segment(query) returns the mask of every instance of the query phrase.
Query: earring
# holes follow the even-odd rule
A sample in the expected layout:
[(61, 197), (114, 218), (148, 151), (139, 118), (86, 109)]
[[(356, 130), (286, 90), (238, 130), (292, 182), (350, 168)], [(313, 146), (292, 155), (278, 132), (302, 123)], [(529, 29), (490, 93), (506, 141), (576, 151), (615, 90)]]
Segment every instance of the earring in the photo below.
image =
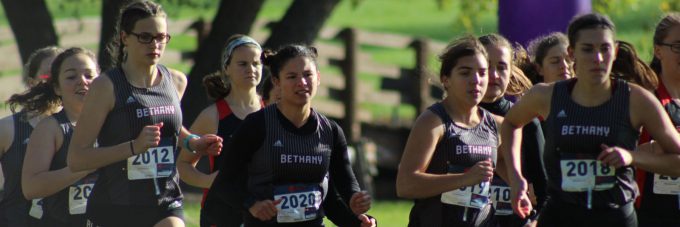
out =
[(123, 46), (122, 53), (121, 53), (123, 56), (123, 61), (126, 61), (128, 56), (127, 51), (127, 47), (125, 46)]

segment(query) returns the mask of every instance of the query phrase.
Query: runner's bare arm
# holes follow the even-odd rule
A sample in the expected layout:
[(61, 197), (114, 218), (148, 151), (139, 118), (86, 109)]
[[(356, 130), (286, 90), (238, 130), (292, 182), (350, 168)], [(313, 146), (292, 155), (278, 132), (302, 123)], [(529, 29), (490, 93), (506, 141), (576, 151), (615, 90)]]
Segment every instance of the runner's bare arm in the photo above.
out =
[[(198, 187), (205, 188), (209, 188), (211, 185), (217, 173), (206, 174), (196, 169), (196, 165), (201, 157), (201, 155), (190, 152), (188, 149), (182, 147), (177, 164), (177, 168), (181, 179), (188, 184)], [(218, 118), (216, 105), (213, 104), (202, 111), (191, 126), (191, 131), (198, 134), (213, 134), (217, 132)]]
[(656, 98), (651, 93), (636, 85), (631, 85), (630, 111), (631, 115), (631, 122), (635, 128), (644, 127), (657, 142), (664, 154), (657, 154), (650, 152), (631, 152), (633, 162), (632, 164), (648, 171), (673, 176), (680, 176), (680, 171), (677, 167), (680, 163), (680, 136), (670, 120), (667, 114)]
[(52, 195), (69, 186), (88, 174), (91, 171), (83, 171), (74, 173), (67, 167), (56, 170), (50, 170), (50, 166), (55, 154), (63, 143), (63, 135), (56, 120), (52, 117), (43, 120), (37, 125), (32, 134), (28, 144), (24, 160), (21, 180), (24, 196), (28, 199), (40, 198)]
[[(83, 113), (79, 118), (69, 148), (67, 162), (72, 171), (79, 171), (96, 169), (127, 158), (132, 156), (130, 146), (127, 142), (112, 146), (95, 148), (94, 145), (100, 132), (108, 113), (113, 109), (115, 100), (112, 81), (104, 74), (94, 80), (85, 101), (83, 108)], [(135, 153), (142, 153), (145, 147), (140, 146), (134, 147)]]
[(0, 137), (0, 158), (2, 158), (3, 157), (5, 152), (9, 149), (14, 139), (14, 115), (10, 115), (0, 119), (0, 135), (4, 135)]
[[(411, 131), (399, 166), (396, 185), (397, 187), (397, 196), (404, 198), (422, 198), (434, 196), (445, 192), (480, 183), (482, 181), (480, 176), (472, 174), (472, 171), (462, 174), (435, 174), (425, 173), (434, 153), (437, 142), (444, 136), (444, 127), (441, 121), (435, 114), (430, 111), (426, 111), (418, 117)], [(488, 167), (491, 168), (491, 162)]]

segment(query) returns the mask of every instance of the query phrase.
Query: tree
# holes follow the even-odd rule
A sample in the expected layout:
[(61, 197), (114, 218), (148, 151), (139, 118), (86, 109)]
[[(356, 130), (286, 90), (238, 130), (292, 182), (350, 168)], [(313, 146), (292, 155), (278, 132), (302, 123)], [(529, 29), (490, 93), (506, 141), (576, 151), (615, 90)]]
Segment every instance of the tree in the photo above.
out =
[(331, 14), (339, 0), (295, 0), (289, 7), (281, 21), (275, 24), (269, 39), (265, 42), (264, 46), (270, 48), (277, 48), (280, 46), (291, 43), (301, 43), (309, 45), (313, 43), (325, 22)]
[(25, 63), (32, 52), (43, 47), (54, 45), (58, 45), (58, 38), (53, 24), (52, 17), (46, 5), (44, 0), (2, 0), (3, 6), (18, 46), (22, 62)]
[(264, 0), (222, 0), (217, 13), (213, 19), (211, 32), (203, 43), (199, 47), (194, 58), (195, 63), (188, 76), (188, 83), (186, 91), (182, 101), (183, 117), (185, 125), (189, 125), (195, 119), (202, 109), (206, 107), (208, 103), (207, 96), (202, 86), (202, 80), (204, 76), (215, 71), (219, 70), (222, 48), (230, 36), (236, 34), (249, 34), (251, 28), (262, 5)]

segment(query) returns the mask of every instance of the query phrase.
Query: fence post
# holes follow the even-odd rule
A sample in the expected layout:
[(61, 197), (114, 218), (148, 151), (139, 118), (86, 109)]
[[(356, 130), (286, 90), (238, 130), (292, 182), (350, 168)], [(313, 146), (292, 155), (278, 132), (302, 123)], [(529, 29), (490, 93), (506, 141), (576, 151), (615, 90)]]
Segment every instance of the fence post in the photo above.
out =
[(343, 122), (343, 126), (348, 144), (355, 144), (360, 137), (360, 123), (357, 118), (358, 111), (357, 104), (357, 94), (358, 90), (357, 85), (357, 66), (358, 46), (356, 29), (350, 28), (344, 28), (339, 34), (339, 36), (343, 41), (345, 45), (345, 58), (342, 62), (342, 69), (345, 79), (345, 88), (343, 94), (344, 98), (343, 100), (345, 115), (344, 113), (345, 118)]
[(422, 38), (418, 38), (411, 43), (410, 47), (414, 48), (416, 65), (415, 66), (413, 76), (414, 76), (413, 81), (414, 81), (412, 90), (412, 94), (415, 98), (414, 105), (416, 109), (416, 116), (418, 116), (427, 108), (430, 103), (430, 86), (428, 80), (427, 68), (429, 52), (429, 43), (427, 39)]

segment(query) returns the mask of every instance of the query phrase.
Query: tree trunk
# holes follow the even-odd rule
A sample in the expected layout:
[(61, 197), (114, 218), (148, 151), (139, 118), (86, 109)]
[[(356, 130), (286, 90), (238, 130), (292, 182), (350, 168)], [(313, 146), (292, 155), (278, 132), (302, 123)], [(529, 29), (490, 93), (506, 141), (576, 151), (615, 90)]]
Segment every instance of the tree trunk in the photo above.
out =
[(325, 22), (331, 14), (339, 0), (297, 0), (293, 2), (280, 22), (276, 23), (269, 38), (265, 43), (265, 47), (271, 48), (275, 49), (283, 45), (293, 43), (301, 43), (309, 45), (313, 43)]
[(200, 112), (209, 104), (207, 96), (202, 85), (202, 80), (205, 75), (219, 70), (222, 49), (226, 43), (227, 38), (235, 34), (249, 34), (251, 28), (262, 5), (264, 0), (222, 0), (215, 18), (213, 19), (211, 32), (199, 48), (195, 55), (194, 60), (195, 63), (188, 76), (188, 83), (186, 91), (182, 101), (183, 117), (183, 121), (185, 125), (190, 125)]
[(101, 28), (98, 55), (98, 62), (103, 72), (104, 72), (112, 67), (112, 63), (111, 54), (107, 47), (109, 43), (114, 37), (115, 30), (118, 17), (121, 9), (125, 6), (128, 1), (124, 0), (102, 0), (101, 17)]
[(7, 17), (15, 37), (16, 42), (18, 46), (22, 62), (25, 63), (32, 52), (43, 47), (54, 45), (58, 45), (58, 38), (53, 24), (52, 17), (48, 10), (44, 0), (1, 0)]

